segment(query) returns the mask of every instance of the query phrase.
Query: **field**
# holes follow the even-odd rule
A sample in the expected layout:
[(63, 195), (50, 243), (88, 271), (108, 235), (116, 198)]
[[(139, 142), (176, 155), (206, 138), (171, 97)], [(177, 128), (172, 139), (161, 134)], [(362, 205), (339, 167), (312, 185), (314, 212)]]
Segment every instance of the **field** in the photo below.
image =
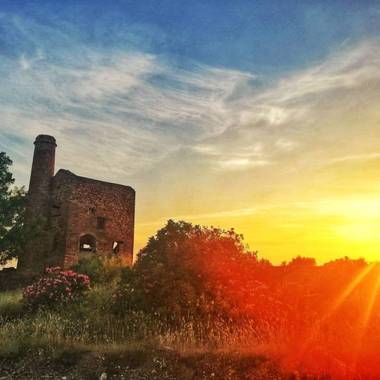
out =
[(251, 341), (255, 337), (251, 336), (250, 341), (255, 350), (238, 350), (238, 340), (243, 338), (224, 330), (204, 330), (202, 340), (191, 324), (182, 327), (178, 330), (172, 330), (142, 313), (131, 313), (119, 318), (110, 313), (109, 304), (110, 291), (108, 287), (98, 286), (91, 290), (82, 302), (63, 308), (52, 311), (42, 310), (32, 313), (24, 310), (20, 302), (21, 291), (0, 292), (0, 312), (1, 316), (0, 333), (0, 379), (37, 379), (41, 378), (96, 379), (106, 372), (109, 378), (142, 379), (251, 379), (255, 378), (272, 379), (284, 379), (290, 377), (282, 374), (277, 364), (265, 356), (265, 348)]
[[(320, 281), (323, 267), (298, 267), (292, 270), (275, 267), (270, 269), (278, 272), (287, 272), (286, 281), (291, 290), (288, 304), (299, 309), (283, 316), (284, 320), (252, 321), (232, 326), (222, 321), (203, 322), (195, 321), (184, 321), (174, 325), (143, 311), (115, 312), (115, 305), (112, 301), (118, 285), (116, 281), (105, 284), (98, 280), (83, 297), (67, 305), (59, 305), (53, 308), (29, 309), (23, 300), (21, 289), (0, 292), (0, 379), (38, 379), (42, 378), (95, 379), (106, 373), (108, 378), (141, 380), (146, 379), (299, 379), (377, 379), (378, 323), (379, 313), (374, 311), (375, 301), (371, 297), (371, 288), (380, 268), (366, 265), (363, 270), (356, 270), (341, 295), (324, 315), (316, 317), (316, 310), (322, 307), (317, 294), (311, 292), (311, 285), (304, 282), (306, 272)], [(356, 306), (358, 299), (368, 299), (371, 304), (361, 311)], [(296, 294), (295, 277), (302, 286), (302, 294)], [(347, 260), (346, 265), (355, 265)], [(291, 293), (296, 298), (290, 299)]]

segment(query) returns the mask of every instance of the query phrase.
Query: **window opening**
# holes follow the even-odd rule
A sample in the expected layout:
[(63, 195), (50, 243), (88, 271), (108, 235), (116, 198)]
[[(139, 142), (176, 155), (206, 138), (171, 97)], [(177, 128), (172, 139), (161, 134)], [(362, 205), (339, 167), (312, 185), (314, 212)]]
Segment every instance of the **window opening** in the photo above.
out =
[(121, 241), (114, 241), (112, 247), (113, 253), (117, 254), (122, 250), (123, 242)]
[(80, 239), (80, 251), (83, 252), (96, 252), (96, 240), (94, 236), (88, 234), (83, 236)]
[(105, 229), (106, 219), (107, 218), (101, 217), (97, 217), (97, 228), (100, 229)]

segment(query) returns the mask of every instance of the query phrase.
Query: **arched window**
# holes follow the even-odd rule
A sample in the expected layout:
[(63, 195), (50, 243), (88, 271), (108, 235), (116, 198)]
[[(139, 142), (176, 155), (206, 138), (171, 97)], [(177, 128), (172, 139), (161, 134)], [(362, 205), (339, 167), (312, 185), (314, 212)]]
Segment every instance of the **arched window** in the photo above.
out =
[(85, 234), (87, 235), (83, 235), (80, 239), (80, 245), (79, 250), (82, 252), (96, 252), (96, 241), (95, 237), (89, 234)]

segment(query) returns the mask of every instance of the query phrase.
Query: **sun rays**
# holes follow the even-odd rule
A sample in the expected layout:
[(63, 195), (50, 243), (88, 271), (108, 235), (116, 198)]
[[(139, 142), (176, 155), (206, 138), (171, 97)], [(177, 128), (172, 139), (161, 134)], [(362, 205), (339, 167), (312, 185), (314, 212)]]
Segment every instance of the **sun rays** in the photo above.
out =
[(368, 289), (368, 297), (363, 298), (363, 304), (358, 306), (362, 311), (358, 316), (356, 325), (354, 329), (355, 333), (350, 337), (346, 337), (352, 342), (352, 365), (348, 372), (354, 376), (358, 366), (363, 347), (364, 339), (368, 329), (378, 299), (380, 288), (380, 263), (372, 263), (367, 265), (354, 276), (352, 280), (348, 283), (332, 303), (325, 313), (319, 318), (314, 323), (310, 330), (309, 336), (304, 341), (295, 355), (295, 361), (302, 364), (307, 358), (309, 351), (322, 343), (322, 333), (324, 326), (330, 325), (330, 319), (338, 315), (340, 309), (359, 288), (363, 294), (367, 294), (366, 290)]
[(360, 320), (358, 326), (358, 334), (356, 339), (356, 343), (354, 351), (353, 365), (354, 373), (356, 373), (358, 364), (360, 358), (363, 345), (363, 341), (368, 329), (375, 306), (378, 299), (380, 287), (380, 264), (377, 263), (373, 268), (374, 279), (371, 285), (372, 291), (371, 289), (369, 300), (368, 298), (368, 303), (365, 308), (361, 319)]
[(374, 263), (367, 265), (350, 283), (349, 283), (339, 297), (335, 301), (332, 306), (320, 321), (323, 322), (328, 319), (331, 315), (335, 313), (339, 307), (343, 304), (352, 293), (369, 274), (373, 271), (376, 266)]

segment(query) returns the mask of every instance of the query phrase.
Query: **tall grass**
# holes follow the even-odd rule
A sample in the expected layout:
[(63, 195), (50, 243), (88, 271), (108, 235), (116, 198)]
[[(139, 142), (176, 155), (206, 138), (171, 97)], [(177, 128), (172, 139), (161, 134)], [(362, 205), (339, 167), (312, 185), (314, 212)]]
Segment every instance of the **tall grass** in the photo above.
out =
[(243, 347), (244, 341), (247, 350), (259, 345), (262, 341), (256, 325), (250, 323), (233, 330), (225, 322), (204, 324), (185, 322), (175, 328), (153, 317), (140, 312), (127, 312), (122, 315), (114, 315), (110, 309), (110, 296), (113, 290), (108, 287), (98, 285), (90, 291), (84, 301), (65, 307), (59, 307), (53, 310), (41, 310), (33, 312), (21, 308), (21, 292), (11, 292), (1, 293), (0, 340), (0, 356), (22, 354), (32, 347), (43, 347), (51, 350), (66, 347), (87, 347), (129, 345), (134, 346), (143, 341), (148, 345), (160, 346), (182, 352), (193, 352), (207, 350), (237, 350)]
[(0, 320), (9, 319), (17, 317), (23, 315), (23, 306), (21, 302), (22, 296), (22, 290), (15, 290), (13, 291), (0, 292)]
[(97, 286), (91, 290), (83, 301), (67, 306), (59, 307), (53, 310), (46, 310), (30, 311), (24, 308), (21, 302), (21, 292), (1, 292), (0, 315), (0, 356), (10, 356), (21, 355), (33, 348), (40, 347), (52, 351), (67, 348), (75, 349), (84, 347), (88, 350), (100, 347), (110, 349), (119, 345), (135, 347), (141, 345), (142, 340), (145, 344), (157, 344), (159, 340), (159, 333), (164, 328), (158, 321), (139, 312), (130, 312), (116, 316), (110, 311), (110, 294), (113, 290), (105, 286)]

